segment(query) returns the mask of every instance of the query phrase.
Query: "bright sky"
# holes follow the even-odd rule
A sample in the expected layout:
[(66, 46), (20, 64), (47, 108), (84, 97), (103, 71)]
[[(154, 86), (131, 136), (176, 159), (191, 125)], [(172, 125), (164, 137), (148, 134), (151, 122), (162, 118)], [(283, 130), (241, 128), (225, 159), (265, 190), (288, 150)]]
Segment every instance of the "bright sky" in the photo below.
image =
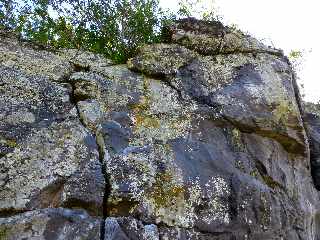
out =
[[(287, 55), (292, 50), (302, 50), (304, 54), (303, 64), (299, 73), (300, 78), (299, 82), (304, 84), (305, 100), (316, 102), (320, 100), (320, 75), (317, 71), (320, 66), (320, 10), (320, 0), (270, 0), (266, 1), (260, 0), (215, 0), (218, 15), (222, 16), (224, 23), (229, 24), (235, 23), (241, 30), (248, 32), (257, 38), (265, 41), (269, 44), (272, 43), (275, 47), (283, 49)], [(178, 0), (160, 0), (161, 7), (172, 9), (177, 9)]]

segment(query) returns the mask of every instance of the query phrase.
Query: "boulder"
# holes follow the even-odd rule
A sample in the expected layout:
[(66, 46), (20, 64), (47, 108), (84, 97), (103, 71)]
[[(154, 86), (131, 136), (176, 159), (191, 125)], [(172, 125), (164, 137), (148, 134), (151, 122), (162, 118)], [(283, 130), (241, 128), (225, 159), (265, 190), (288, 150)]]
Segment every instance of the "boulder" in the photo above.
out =
[(266, 53), (274, 55), (282, 55), (282, 51), (269, 46), (265, 46), (263, 43), (233, 27), (226, 27), (221, 22), (213, 20), (211, 22), (198, 20), (194, 18), (188, 18), (184, 19), (180, 19), (170, 26), (168, 30), (171, 42), (176, 43), (198, 52), (203, 55), (212, 55), (222, 53), (222, 54), (243, 53)]

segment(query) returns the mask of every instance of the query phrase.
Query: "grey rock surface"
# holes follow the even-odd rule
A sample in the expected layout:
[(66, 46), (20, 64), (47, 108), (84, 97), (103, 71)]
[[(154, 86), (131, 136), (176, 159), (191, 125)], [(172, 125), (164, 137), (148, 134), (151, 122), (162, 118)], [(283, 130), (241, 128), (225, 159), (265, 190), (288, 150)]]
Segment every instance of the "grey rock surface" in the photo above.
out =
[(13, 152), (0, 159), (0, 164), (2, 171), (2, 182), (0, 192), (0, 211), (17, 211), (17, 212), (41, 208), (65, 206), (75, 206), (78, 204), (83, 207), (87, 205), (88, 210), (101, 215), (102, 204), (105, 185), (104, 178), (101, 171), (101, 165), (98, 158), (98, 150), (94, 139), (79, 122), (74, 122), (70, 120), (62, 123), (52, 123), (50, 127), (39, 130), (35, 133), (31, 133), (24, 143), (19, 144)]
[(159, 234), (158, 227), (153, 224), (143, 224), (142, 222), (130, 217), (122, 217), (116, 218), (112, 217), (108, 217), (105, 221), (105, 240), (131, 240), (129, 239), (136, 240), (159, 240)]
[(13, 36), (0, 33), (0, 239), (42, 239), (165, 240), (250, 240), (260, 239), (273, 240), (320, 240), (320, 209), (319, 203), (320, 173), (320, 119), (315, 107), (308, 106), (303, 108), (296, 85), (295, 75), (289, 62), (281, 51), (265, 46), (254, 38), (216, 22), (207, 22), (188, 19), (177, 21), (169, 30), (171, 41), (142, 47), (136, 56), (123, 65), (116, 65), (100, 56), (72, 49), (52, 52), (35, 48), (32, 44), (20, 42)]
[(13, 240), (23, 240), (27, 239), (48, 240), (62, 239), (67, 240), (99, 240), (100, 230), (100, 219), (89, 216), (86, 212), (78, 210), (73, 210), (60, 208), (54, 209), (50, 208), (40, 210), (32, 211), (7, 218), (0, 218), (0, 239)]
[(320, 108), (319, 104), (306, 103), (305, 105), (304, 120), (306, 124), (306, 127), (309, 139), (310, 145), (310, 153), (311, 171), (315, 186), (319, 191), (320, 189)]
[(198, 20), (193, 18), (189, 18), (187, 19), (182, 19), (177, 21), (169, 27), (171, 41), (177, 43), (195, 51), (203, 55), (213, 55), (221, 53), (223, 54), (244, 53), (267, 53), (280, 56), (282, 55), (282, 51), (263, 44), (256, 39), (248, 35), (233, 27), (227, 27), (217, 21), (212, 21), (210, 25), (205, 21)]

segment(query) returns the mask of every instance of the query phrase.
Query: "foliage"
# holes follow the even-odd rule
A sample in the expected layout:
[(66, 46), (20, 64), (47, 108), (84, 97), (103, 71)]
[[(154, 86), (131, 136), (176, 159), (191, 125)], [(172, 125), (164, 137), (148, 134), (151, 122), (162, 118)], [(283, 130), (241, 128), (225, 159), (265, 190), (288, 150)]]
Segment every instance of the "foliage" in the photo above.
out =
[(177, 17), (195, 17), (210, 20), (217, 18), (214, 6), (214, 0), (180, 0), (179, 5), (179, 10), (177, 14), (173, 14), (160, 8), (158, 0), (0, 0), (0, 28), (6, 28), (13, 29), (25, 39), (33, 41), (39, 44), (56, 48), (75, 48), (102, 54), (118, 63), (122, 63), (134, 55), (138, 47), (144, 44), (154, 43), (166, 40), (165, 32), (161, 32), (162, 29)]
[(193, 17), (200, 18), (206, 20), (215, 20), (221, 18), (217, 15), (217, 11), (215, 8), (215, 0), (180, 0), (179, 3), (179, 9), (178, 14), (183, 17)]
[(0, 0), (0, 27), (13, 29), (22, 35), (23, 38), (34, 41), (40, 44), (51, 46), (57, 48), (76, 48), (104, 54), (107, 58), (111, 58), (116, 62), (124, 62), (135, 53), (136, 49), (143, 44), (158, 42), (161, 40), (161, 36), (160, 29), (173, 18), (173, 14), (165, 14), (158, 6), (158, 0), (47, 0)]
[(302, 51), (298, 50), (291, 50), (289, 54), (289, 58), (294, 59), (296, 59), (302, 57), (303, 53), (302, 55)]
[(302, 79), (299, 78), (299, 73), (301, 72), (303, 63), (305, 60), (304, 58), (305, 52), (301, 50), (291, 50), (289, 53), (288, 57), (291, 63), (296, 76), (298, 85), (303, 99), (305, 98), (305, 93), (304, 84), (302, 80)]

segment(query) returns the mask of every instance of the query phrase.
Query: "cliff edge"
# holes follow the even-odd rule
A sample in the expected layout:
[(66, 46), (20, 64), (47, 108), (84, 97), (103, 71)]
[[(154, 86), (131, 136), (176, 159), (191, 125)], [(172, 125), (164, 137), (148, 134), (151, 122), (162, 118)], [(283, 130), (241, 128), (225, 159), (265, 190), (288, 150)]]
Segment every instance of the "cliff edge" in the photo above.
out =
[(116, 65), (101, 56), (72, 49), (56, 51), (41, 49), (36, 45), (20, 41), (16, 36), (2, 31), (0, 35), (0, 240), (34, 239), (161, 240), (206, 240), (245, 240), (249, 239), (284, 240), (320, 240), (320, 211), (319, 200), (320, 172), (320, 117), (311, 111), (303, 109), (292, 68), (282, 51), (264, 45), (255, 39), (237, 30), (226, 27), (218, 22), (206, 22), (193, 19), (178, 20), (168, 30), (169, 42), (142, 47), (136, 56), (123, 65)]

